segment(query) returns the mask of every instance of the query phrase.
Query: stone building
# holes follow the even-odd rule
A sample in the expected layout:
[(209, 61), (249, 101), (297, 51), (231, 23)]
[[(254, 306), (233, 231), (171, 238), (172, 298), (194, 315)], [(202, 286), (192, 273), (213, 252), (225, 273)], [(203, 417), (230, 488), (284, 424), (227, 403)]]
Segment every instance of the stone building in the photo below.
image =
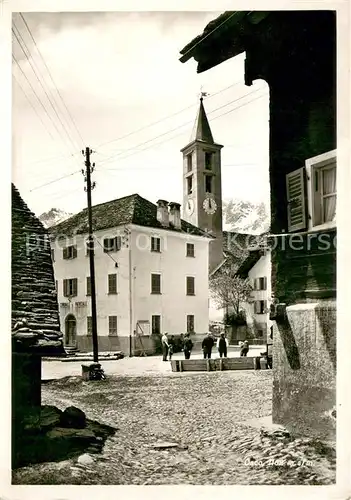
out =
[[(92, 210), (93, 218), (98, 341), (100, 351), (113, 351), (120, 350), (128, 356), (142, 352), (153, 353), (162, 333), (166, 331), (171, 335), (188, 332), (201, 337), (208, 331), (208, 248), (211, 236), (180, 218), (180, 204), (159, 200), (156, 205), (135, 194), (93, 206)], [(88, 226), (87, 209), (50, 229), (61, 322), (63, 326), (65, 347), (88, 351), (92, 351), (92, 331), (90, 273), (87, 245)]]
[(26, 415), (40, 412), (41, 400), (41, 356), (57, 356), (64, 353), (60, 325), (50, 246), (46, 229), (28, 207), (21, 197), (16, 187), (12, 184), (12, 300), (11, 304), (12, 310), (12, 414), (14, 451), (16, 454), (16, 440), (21, 431), (21, 425)]
[(193, 57), (198, 63), (198, 73), (206, 71), (226, 60), (245, 52), (245, 83), (249, 86), (257, 79), (266, 80), (270, 90), (270, 162), (272, 269), (272, 291), (276, 304), (270, 317), (274, 320), (274, 363), (273, 420), (297, 431), (327, 437), (335, 437), (335, 422), (331, 416), (336, 402), (336, 139), (336, 13), (332, 11), (302, 11), (244, 12), (226, 12), (206, 26), (203, 32), (181, 50), (181, 63)]

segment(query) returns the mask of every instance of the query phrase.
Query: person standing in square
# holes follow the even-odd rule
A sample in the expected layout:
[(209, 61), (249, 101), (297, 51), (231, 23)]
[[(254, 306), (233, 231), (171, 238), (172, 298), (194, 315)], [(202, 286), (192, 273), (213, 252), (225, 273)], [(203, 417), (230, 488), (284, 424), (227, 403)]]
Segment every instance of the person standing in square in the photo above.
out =
[(163, 361), (167, 361), (167, 356), (169, 348), (168, 338), (167, 336), (167, 332), (165, 332), (162, 337), (161, 340), (162, 345)]
[(224, 357), (226, 358), (227, 356), (228, 342), (224, 335), (224, 333), (221, 333), (221, 334), (217, 341), (217, 347), (219, 354), (221, 358)]

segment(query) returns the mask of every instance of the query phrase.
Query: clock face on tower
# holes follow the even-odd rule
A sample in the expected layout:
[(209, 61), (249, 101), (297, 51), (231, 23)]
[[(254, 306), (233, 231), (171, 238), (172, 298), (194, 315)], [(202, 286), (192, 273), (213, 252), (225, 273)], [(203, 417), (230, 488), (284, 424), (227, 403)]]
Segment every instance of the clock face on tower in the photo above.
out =
[(185, 209), (188, 216), (192, 215), (194, 211), (194, 203), (193, 199), (188, 199), (187, 203), (186, 201), (186, 205)]
[(206, 197), (203, 203), (203, 208), (206, 213), (210, 215), (212, 215), (216, 212), (217, 208), (217, 205), (215, 201), (212, 197)]

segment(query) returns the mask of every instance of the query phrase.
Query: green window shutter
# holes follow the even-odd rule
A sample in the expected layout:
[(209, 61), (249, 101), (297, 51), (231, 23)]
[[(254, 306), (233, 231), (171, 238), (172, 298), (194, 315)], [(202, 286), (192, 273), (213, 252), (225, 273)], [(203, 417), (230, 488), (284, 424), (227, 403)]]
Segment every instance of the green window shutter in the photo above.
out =
[(291, 232), (306, 229), (306, 216), (305, 193), (304, 166), (286, 175), (287, 203), (288, 227), (288, 231)]

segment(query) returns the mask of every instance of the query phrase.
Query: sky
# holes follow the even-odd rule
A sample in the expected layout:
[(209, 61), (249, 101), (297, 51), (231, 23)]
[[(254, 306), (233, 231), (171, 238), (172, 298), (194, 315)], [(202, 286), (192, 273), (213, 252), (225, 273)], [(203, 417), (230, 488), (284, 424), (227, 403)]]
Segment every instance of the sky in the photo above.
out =
[(269, 106), (268, 85), (263, 81), (257, 81), (250, 88), (244, 85), (244, 53), (202, 74), (196, 74), (197, 63), (192, 59), (183, 65), (179, 60), (180, 51), (189, 41), (202, 32), (207, 23), (217, 17), (221, 12), (176, 12), (35, 13), (13, 14), (13, 181), (32, 210), (38, 215), (54, 207), (74, 214), (86, 206), (83, 175), (79, 172), (84, 166), (81, 150), (88, 146), (94, 151), (91, 159), (96, 165), (93, 175), (96, 186), (93, 192), (93, 205), (131, 194), (137, 193), (155, 203), (159, 198), (182, 203), (182, 156), (180, 149), (189, 142), (199, 103), (199, 95), (202, 90), (209, 94), (204, 101), (214, 140), (222, 145), (222, 194), (224, 200), (237, 199), (269, 204), (268, 153), (269, 127)]

